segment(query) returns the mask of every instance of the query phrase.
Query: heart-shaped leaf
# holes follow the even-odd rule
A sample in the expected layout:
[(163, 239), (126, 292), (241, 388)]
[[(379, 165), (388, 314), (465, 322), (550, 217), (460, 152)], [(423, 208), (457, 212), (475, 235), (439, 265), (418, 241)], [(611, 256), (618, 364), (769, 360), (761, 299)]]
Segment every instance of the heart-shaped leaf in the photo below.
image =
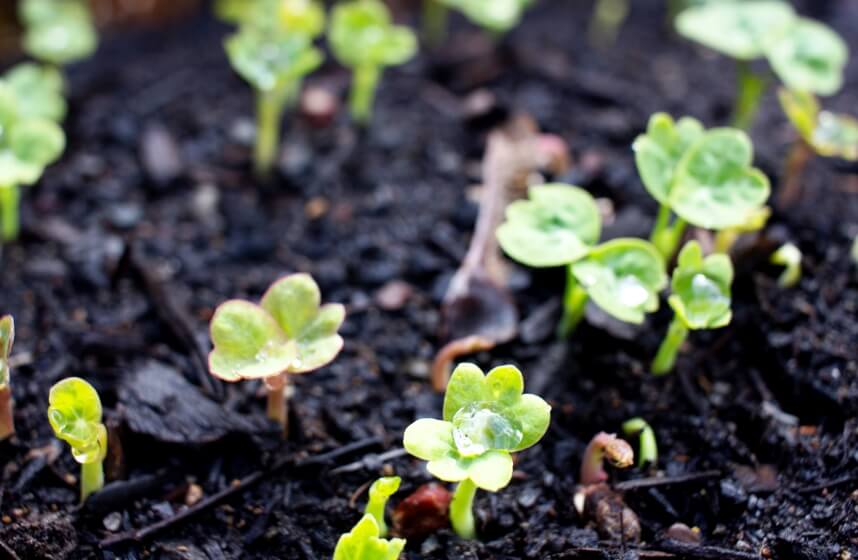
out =
[(731, 286), (733, 278), (733, 267), (729, 257), (723, 254), (714, 254), (704, 258), (700, 245), (695, 241), (689, 241), (679, 253), (678, 262), (671, 281), (671, 295), (668, 301), (676, 314), (686, 327), (693, 330), (700, 329), (711, 329), (726, 326), (731, 321)]
[(49, 398), (48, 418), (57, 438), (66, 442), (71, 446), (74, 458), (80, 463), (90, 463), (103, 460), (106, 454), (107, 447), (105, 426), (101, 423), (102, 415), (102, 407), (98, 394), (90, 384), (81, 378), (71, 377), (60, 381), (51, 388)]
[(83, 59), (91, 55), (97, 47), (97, 34), (87, 4), (85, 0), (23, 0), (20, 4), (20, 16), (25, 25), (24, 48), (26, 52), (38, 59), (56, 65), (63, 65)]
[(415, 35), (409, 28), (392, 24), (389, 11), (385, 4), (378, 0), (353, 0), (337, 4), (333, 9), (329, 34), (329, 43), (337, 59), (346, 66), (354, 67), (363, 66), (376, 67), (402, 64), (414, 56), (417, 50), (417, 43)]
[(842, 87), (844, 69), (848, 60), (848, 48), (844, 40), (829, 27), (819, 22), (805, 18), (799, 18), (780, 39), (768, 47), (767, 54), (770, 64), (779, 77), (789, 89), (808, 91), (821, 95), (832, 95)]
[(305, 76), (320, 66), (324, 59), (323, 52), (312, 46), (311, 38), (299, 33), (292, 33), (283, 28), (268, 26), (263, 27), (247, 25), (226, 39), (225, 48), (234, 69), (258, 91), (274, 91), (286, 82)]
[(348, 533), (341, 536), (337, 543), (334, 553), (333, 560), (397, 560), (406, 544), (405, 540), (397, 538), (386, 540), (379, 537), (380, 529), (374, 517), (368, 514), (363, 516), (359, 523)]
[(637, 169), (648, 192), (661, 204), (668, 204), (670, 191), (678, 164), (691, 146), (703, 136), (704, 128), (699, 121), (691, 117), (683, 117), (676, 123), (670, 115), (663, 113), (656, 113), (650, 118), (646, 133), (637, 137), (633, 145)]

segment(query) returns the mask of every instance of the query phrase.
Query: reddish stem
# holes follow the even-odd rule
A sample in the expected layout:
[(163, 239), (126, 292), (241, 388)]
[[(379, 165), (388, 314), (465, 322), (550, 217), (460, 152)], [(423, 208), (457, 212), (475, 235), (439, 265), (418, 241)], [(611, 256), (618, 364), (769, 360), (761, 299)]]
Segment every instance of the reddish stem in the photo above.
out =
[(286, 372), (265, 379), (265, 385), (267, 389), (267, 414), (268, 418), (278, 423), (282, 428), (284, 440), (288, 435), (288, 404), (286, 396), (287, 387), (289, 382)]
[(12, 436), (15, 432), (13, 410), (13, 399), (10, 385), (6, 384), (0, 391), (0, 441), (4, 440)]
[(451, 366), (453, 361), (460, 356), (491, 349), (495, 346), (495, 342), (481, 336), (475, 335), (453, 340), (448, 343), (439, 351), (434, 360), (431, 371), (431, 379), (432, 385), (435, 391), (441, 393), (445, 391), (451, 372)]
[(610, 433), (600, 432), (591, 440), (586, 449), (582, 461), (580, 476), (580, 484), (585, 485), (598, 484), (607, 480), (608, 476), (603, 467), (603, 462), (606, 460), (618, 468), (628, 468), (634, 463), (634, 454), (630, 444)]

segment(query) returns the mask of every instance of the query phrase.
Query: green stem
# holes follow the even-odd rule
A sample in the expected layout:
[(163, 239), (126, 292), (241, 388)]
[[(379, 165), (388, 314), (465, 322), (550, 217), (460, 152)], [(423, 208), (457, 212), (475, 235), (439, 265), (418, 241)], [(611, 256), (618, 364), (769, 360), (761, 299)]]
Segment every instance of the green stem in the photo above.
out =
[(585, 314), (586, 306), (589, 297), (585, 289), (581, 287), (574, 276), (571, 265), (567, 265), (567, 279), (563, 302), (563, 313), (559, 327), (559, 337), (564, 338), (570, 337)]
[(475, 523), (473, 513), (473, 501), (477, 488), (473, 481), (468, 478), (459, 483), (453, 495), (450, 505), (449, 513), (452, 526), (455, 532), (461, 537), (465, 539), (472, 539), (476, 538)]
[(385, 512), (386, 500), (376, 500), (374, 501), (370, 499), (365, 509), (365, 514), (371, 514), (375, 519), (379, 529), (379, 536), (383, 538), (387, 536), (388, 528), (385, 519)]
[(83, 503), (89, 495), (101, 489), (104, 485), (104, 477), (103, 464), (101, 460), (89, 463), (83, 463), (81, 466), (81, 503)]
[(738, 238), (740, 234), (739, 230), (732, 228), (720, 230), (716, 233), (714, 247), (714, 253), (721, 254), (728, 254)]
[(656, 221), (650, 236), (650, 240), (666, 260), (670, 260), (674, 254), (685, 230), (687, 224), (682, 218), (676, 218), (671, 225), (671, 211), (669, 207), (661, 204)]
[(17, 185), (8, 185), (4, 186), (0, 186), (0, 236), (5, 243), (17, 239), (19, 232), (19, 217), (20, 187)]
[(362, 126), (368, 125), (372, 115), (372, 107), (376, 90), (381, 73), (380, 68), (376, 66), (359, 66), (354, 68), (353, 82), (351, 90), (350, 101), (350, 109), (353, 119)]
[(674, 315), (672, 322), (652, 364), (651, 368), (653, 375), (663, 375), (669, 372), (673, 369), (679, 349), (687, 337), (689, 330), (682, 322), (678, 316)]
[(737, 61), (737, 95), (733, 118), (733, 126), (747, 131), (752, 127), (760, 105), (762, 97), (768, 87), (768, 80), (756, 74), (748, 61)]
[(275, 163), (278, 149), (284, 97), (284, 93), (279, 87), (273, 90), (257, 92), (257, 135), (254, 156), (255, 171), (258, 177), (264, 178), (269, 175)]
[(447, 27), (448, 15), (448, 8), (439, 0), (423, 0), (421, 22), (423, 35), (426, 42), (431, 46), (438, 46), (445, 39)]

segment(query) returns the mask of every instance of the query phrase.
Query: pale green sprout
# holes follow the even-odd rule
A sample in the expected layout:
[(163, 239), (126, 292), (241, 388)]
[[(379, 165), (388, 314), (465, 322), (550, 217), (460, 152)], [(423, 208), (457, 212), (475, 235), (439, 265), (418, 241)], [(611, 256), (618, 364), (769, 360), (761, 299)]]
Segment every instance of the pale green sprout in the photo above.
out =
[(104, 485), (103, 462), (107, 452), (107, 430), (102, 421), (102, 406), (96, 390), (82, 378), (72, 377), (60, 381), (51, 388), (49, 396), (48, 420), (57, 438), (69, 444), (74, 458), (81, 466), (81, 503), (91, 494), (101, 489)]
[(427, 470), (441, 480), (458, 483), (450, 505), (450, 519), (454, 530), (461, 537), (471, 539), (477, 537), (473, 514), (473, 499), (478, 488), (495, 492), (507, 486), (511, 480), (513, 469), (512, 453), (524, 450), (536, 444), (549, 428), (551, 407), (541, 398), (532, 394), (523, 394), (524, 382), (521, 372), (512, 365), (496, 367), (486, 375), (474, 364), (465, 363), (457, 366), (452, 375), (446, 390), (443, 407), (443, 420), (431, 419), (418, 419), (405, 430), (403, 441), (405, 449), (414, 456), (427, 461)]
[(737, 129), (729, 128), (715, 128), (707, 130), (694, 118), (685, 117), (676, 122), (666, 113), (656, 113), (650, 119), (646, 133), (639, 136), (633, 144), (638, 171), (646, 189), (661, 205), (650, 239), (666, 259), (672, 258), (688, 224), (716, 231), (746, 227), (760, 214), (770, 193), (769, 179), (753, 165), (753, 146), (747, 134)]
[(365, 514), (373, 516), (378, 527), (380, 537), (386, 537), (388, 531), (385, 519), (385, 508), (388, 500), (399, 488), (401, 482), (401, 478), (397, 476), (391, 477), (383, 477), (377, 480), (370, 486), (368, 502), (365, 509)]
[(19, 5), (19, 15), (25, 27), (24, 49), (27, 53), (41, 61), (54, 66), (63, 66), (87, 58), (96, 50), (98, 41), (97, 33), (86, 0), (22, 0)]
[(677, 265), (671, 280), (671, 294), (668, 299), (669, 304), (674, 311), (674, 315), (665, 338), (660, 347), (651, 367), (653, 375), (662, 375), (671, 371), (675, 364), (678, 353), (690, 330), (713, 329), (727, 326), (732, 319), (731, 302), (731, 288), (733, 277), (733, 267), (729, 257), (723, 254), (714, 254), (704, 258), (702, 250), (698, 242), (689, 240), (680, 252)]
[(9, 360), (14, 340), (14, 321), (12, 315), (5, 315), (0, 320), (0, 442), (15, 434)]
[(350, 532), (342, 535), (338, 541), (333, 556), (333, 560), (394, 560), (398, 559), (406, 543), (404, 539), (396, 538), (388, 540), (381, 538), (380, 529), (374, 516), (366, 513)]
[(14, 94), (17, 100), (17, 109), (20, 116), (24, 118), (43, 118), (59, 123), (64, 120), (67, 110), (67, 104), (63, 93), (64, 83), (62, 75), (55, 67), (30, 63), (20, 63), (13, 67), (3, 75), (3, 80)]
[(569, 336), (583, 317), (587, 302), (591, 300), (608, 313), (620, 320), (637, 324), (643, 323), (645, 314), (658, 309), (658, 293), (667, 283), (663, 260), (652, 244), (636, 239), (616, 239), (597, 246), (601, 228), (599, 209), (590, 194), (578, 187), (562, 184), (550, 184), (530, 187), (528, 200), (515, 201), (507, 207), (505, 222), (497, 229), (497, 238), (504, 251), (516, 261), (531, 267), (567, 266), (567, 281), (563, 304), (564, 312), (560, 327), (560, 336)]
[(271, 285), (258, 305), (245, 300), (230, 300), (220, 305), (211, 320), (210, 333), (214, 348), (209, 356), (209, 368), (212, 375), (229, 382), (258, 379), (264, 381), (268, 390), (268, 417), (282, 425), (285, 434), (288, 428), (288, 413), (285, 396), (289, 375), (306, 373), (322, 367), (332, 361), (342, 349), (343, 339), (337, 332), (345, 317), (345, 308), (340, 304), (322, 304), (319, 288), (310, 275), (300, 273), (287, 276)]
[(829, 112), (821, 109), (818, 99), (813, 94), (808, 92), (781, 88), (778, 93), (781, 105), (785, 113), (804, 141), (818, 154), (824, 157), (838, 157), (851, 161), (858, 161), (858, 119), (848, 115)]
[(393, 24), (388, 8), (379, 0), (351, 0), (339, 3), (334, 7), (328, 35), (329, 42), (334, 55), (340, 63), (352, 69), (353, 77), (350, 94), (350, 109), (353, 119), (361, 125), (367, 125), (371, 119), (373, 104), (377, 87), (384, 67), (404, 64), (417, 53), (417, 42), (414, 33), (407, 27)]
[(641, 468), (648, 464), (654, 466), (657, 464), (658, 456), (658, 450), (654, 430), (643, 418), (635, 417), (624, 422), (622, 426), (623, 431), (626, 436), (632, 436), (637, 434), (639, 438), (638, 467)]
[(786, 288), (791, 288), (798, 284), (801, 278), (801, 267), (802, 253), (798, 247), (791, 243), (785, 243), (774, 252), (770, 258), (770, 262), (775, 265), (783, 266), (784, 268), (778, 279), (779, 286)]

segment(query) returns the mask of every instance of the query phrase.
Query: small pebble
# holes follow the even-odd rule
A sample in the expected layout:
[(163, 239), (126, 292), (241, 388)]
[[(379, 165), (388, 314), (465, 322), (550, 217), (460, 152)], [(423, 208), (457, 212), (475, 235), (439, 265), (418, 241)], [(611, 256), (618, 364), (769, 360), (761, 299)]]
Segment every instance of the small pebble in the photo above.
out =
[(122, 521), (122, 515), (118, 512), (112, 512), (104, 517), (103, 521), (103, 525), (108, 531), (115, 532), (120, 528)]

